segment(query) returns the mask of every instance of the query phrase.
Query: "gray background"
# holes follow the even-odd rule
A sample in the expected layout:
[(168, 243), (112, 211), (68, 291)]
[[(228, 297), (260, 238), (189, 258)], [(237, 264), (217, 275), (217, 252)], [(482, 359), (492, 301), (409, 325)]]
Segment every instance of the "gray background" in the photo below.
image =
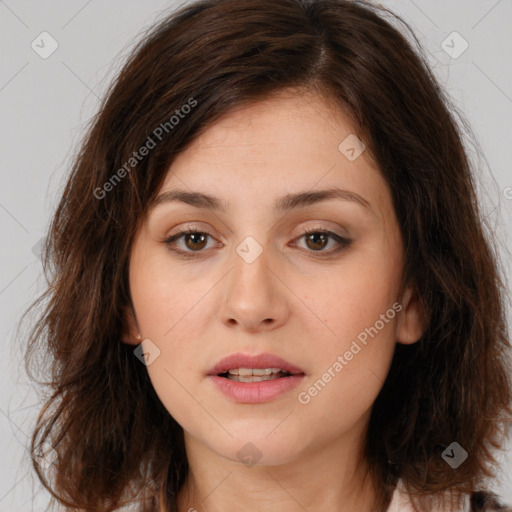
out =
[[(96, 0), (0, 0), (0, 122), (3, 128), (0, 143), (0, 232), (2, 247), (0, 254), (0, 329), (5, 357), (0, 360), (1, 395), (0, 410), (0, 512), (43, 510), (48, 498), (32, 474), (27, 445), (40, 406), (39, 387), (30, 383), (23, 369), (21, 346), (16, 330), (20, 315), (45, 286), (36, 246), (45, 233), (52, 212), (57, 203), (69, 165), (88, 121), (95, 111), (109, 81), (119, 68), (136, 38), (153, 22), (178, 3), (160, 0), (112, 0), (108, 2)], [(511, 268), (510, 238), (512, 219), (512, 180), (509, 157), (512, 140), (512, 73), (511, 69), (512, 37), (509, 22), (512, 18), (512, 0), (414, 0), (382, 1), (411, 24), (427, 53), (431, 65), (449, 95), (471, 124), (485, 158), (479, 162), (477, 179), (488, 218), (495, 230), (505, 272), (509, 277)], [(508, 503), (512, 503), (512, 446), (509, 442), (507, 451), (499, 457), (503, 472), (494, 487)], [(58, 43), (58, 49), (45, 60), (30, 46), (46, 30)], [(456, 30), (470, 46), (456, 59), (446, 53), (441, 44)], [(461, 49), (462, 40), (454, 39), (455, 50)], [(47, 51), (51, 44), (46, 38), (44, 47)]]

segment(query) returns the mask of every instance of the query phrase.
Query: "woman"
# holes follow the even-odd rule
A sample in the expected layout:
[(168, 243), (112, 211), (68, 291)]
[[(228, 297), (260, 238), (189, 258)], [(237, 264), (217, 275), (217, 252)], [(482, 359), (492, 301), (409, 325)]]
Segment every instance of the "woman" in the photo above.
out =
[(193, 3), (162, 21), (137, 47), (109, 91), (82, 146), (50, 228), (44, 262), (52, 267), (47, 307), (33, 333), (27, 353), (27, 367), (39, 340), (52, 357), (52, 395), (41, 413), (32, 441), (32, 451), (44, 443), (55, 453), (54, 480), (47, 482), (36, 461), (37, 474), (66, 510), (114, 510), (131, 501), (141, 510), (173, 511), (262, 510), (406, 511), (411, 510), (508, 510), (485, 488), (496, 466), (491, 449), (502, 446), (512, 393), (503, 300), (504, 289), (491, 243), (480, 215), (469, 160), (449, 103), (423, 57), (386, 18), (393, 13), (368, 3), (337, 0), (212, 0)]

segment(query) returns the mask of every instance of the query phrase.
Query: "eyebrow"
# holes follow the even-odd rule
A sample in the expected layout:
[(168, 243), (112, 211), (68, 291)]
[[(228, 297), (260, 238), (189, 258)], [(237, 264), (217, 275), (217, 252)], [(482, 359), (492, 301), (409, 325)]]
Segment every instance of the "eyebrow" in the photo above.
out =
[[(333, 199), (337, 199), (354, 202), (364, 207), (373, 212), (372, 208), (369, 202), (359, 195), (353, 192), (335, 187), (326, 189), (287, 194), (275, 202), (272, 209), (276, 213), (283, 212), (315, 204), (322, 201)], [(155, 198), (151, 210), (162, 204), (173, 202), (181, 202), (196, 207), (226, 213), (228, 209), (227, 203), (219, 198), (208, 194), (177, 189), (164, 192)]]

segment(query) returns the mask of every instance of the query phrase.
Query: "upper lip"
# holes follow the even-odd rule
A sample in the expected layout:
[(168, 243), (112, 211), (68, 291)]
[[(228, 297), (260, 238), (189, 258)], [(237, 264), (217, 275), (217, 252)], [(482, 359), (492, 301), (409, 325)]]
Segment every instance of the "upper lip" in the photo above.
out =
[(304, 373), (302, 369), (293, 365), (285, 360), (275, 355), (268, 353), (264, 353), (256, 355), (251, 355), (240, 353), (236, 353), (227, 356), (218, 361), (208, 372), (208, 375), (218, 375), (226, 372), (231, 369), (242, 368), (258, 369), (273, 368), (279, 368), (292, 374), (300, 374)]

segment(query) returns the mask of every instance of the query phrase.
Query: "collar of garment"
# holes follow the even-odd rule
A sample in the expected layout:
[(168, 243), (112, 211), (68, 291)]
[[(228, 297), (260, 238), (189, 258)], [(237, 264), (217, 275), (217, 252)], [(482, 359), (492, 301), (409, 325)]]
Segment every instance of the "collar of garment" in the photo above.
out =
[[(391, 502), (386, 512), (415, 512), (410, 497), (404, 488), (402, 480), (399, 480), (396, 488), (393, 493)], [(432, 512), (471, 512), (470, 495), (464, 495), (463, 503), (454, 508), (455, 501), (451, 502), (449, 497), (450, 492), (446, 491), (448, 499), (445, 500), (444, 508), (442, 508), (442, 504), (439, 498), (432, 498), (428, 509)]]

